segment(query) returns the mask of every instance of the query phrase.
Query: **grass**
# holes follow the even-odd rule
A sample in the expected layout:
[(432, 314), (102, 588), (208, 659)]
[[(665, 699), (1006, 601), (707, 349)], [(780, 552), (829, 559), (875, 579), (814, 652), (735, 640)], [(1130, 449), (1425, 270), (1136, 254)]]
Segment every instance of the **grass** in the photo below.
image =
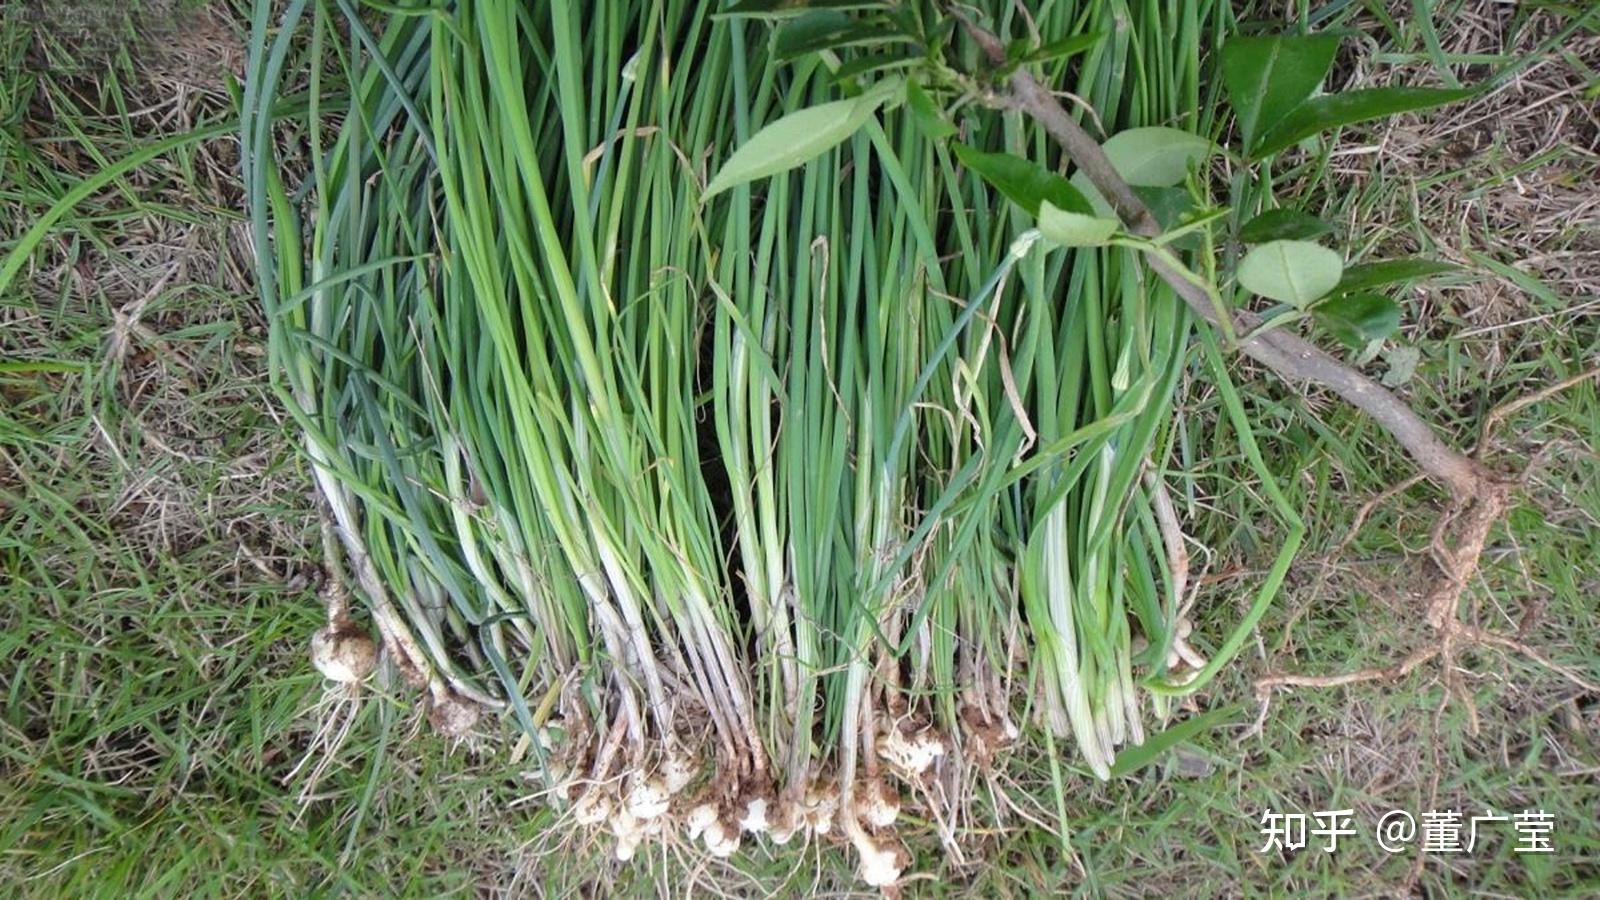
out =
[[(220, 140), (177, 151), (118, 178), (57, 225), (0, 308), (0, 878), (28, 895), (396, 893), (561, 892), (606, 884), (617, 894), (688, 891), (695, 874), (671, 857), (660, 885), (604, 860), (604, 845), (557, 847), (493, 745), (450, 746), (430, 735), (402, 689), (362, 703), (309, 801), (301, 758), (330, 748), (325, 721), (344, 722), (304, 661), (305, 639), (320, 621), (318, 532), (305, 473), (264, 381), (262, 324), (248, 282), (232, 146)], [(1389, 893), (1409, 880), (1415, 856), (1382, 854), (1366, 833), (1335, 854), (1257, 855), (1263, 809), (1355, 807), (1360, 828), (1390, 807), (1554, 811), (1558, 853), (1545, 859), (1510, 853), (1508, 841), (1459, 860), (1428, 859), (1417, 889), (1584, 896), (1598, 888), (1600, 708), (1546, 670), (1514, 655), (1475, 653), (1460, 661), (1478, 716), (1457, 702), (1438, 715), (1439, 670), (1424, 666), (1402, 682), (1274, 696), (1258, 735), (1244, 735), (1257, 710), (1249, 680), (1269, 670), (1335, 672), (1392, 661), (1426, 637), (1408, 595), (1437, 497), (1421, 486), (1382, 508), (1325, 567), (1360, 502), (1408, 473), (1398, 454), (1343, 408), (1256, 377), (1240, 376), (1268, 465), (1312, 528), (1310, 544), (1242, 659), (1206, 690), (1202, 705), (1246, 704), (1235, 722), (1129, 780), (1098, 786), (1067, 771), (1071, 861), (1054, 835), (1025, 826), (1010, 804), (1048, 821), (1053, 777), (1045, 758), (1020, 759), (992, 794), (1013, 827), (984, 848), (987, 865), (956, 872), (924, 858), (911, 891), (1021, 896), (1062, 883), (1088, 893)], [(1580, 105), (1600, 63), (1592, 30), (1531, 71), (1513, 95), (1346, 139), (1314, 193), (1356, 249), (1436, 252), (1481, 269), (1408, 296), (1407, 329), (1425, 356), (1405, 388), (1465, 442), (1487, 407), (1593, 363), (1600, 341), (1592, 305), (1600, 259), (1593, 237), (1597, 144)], [(1600, 399), (1589, 383), (1523, 411), (1505, 432), (1506, 463), (1543, 454), (1525, 503), (1498, 533), (1473, 598), (1482, 619), (1516, 631), (1561, 663), (1597, 674)], [(149, 115), (130, 114), (173, 94), (130, 54), (93, 70), (6, 77), (1, 190), (26, 213), (3, 226), (11, 242), (51, 203), (111, 161), (176, 131), (228, 115), (220, 83), (203, 81)], [(1257, 520), (1260, 486), (1229, 440), (1210, 382), (1197, 371), (1183, 385), (1181, 515), (1211, 554), (1198, 634), (1221, 635), (1239, 618), (1283, 534)], [(1541, 13), (1518, 35), (1510, 12), (1491, 5), (1439, 5), (1435, 36), (1447, 58), (1515, 57), (1554, 16)], [(697, 876), (725, 889), (855, 885), (850, 873), (753, 857)], [(1420, 76), (1437, 56), (1425, 31), (1397, 12), (1392, 30), (1370, 11), (1353, 20)]]

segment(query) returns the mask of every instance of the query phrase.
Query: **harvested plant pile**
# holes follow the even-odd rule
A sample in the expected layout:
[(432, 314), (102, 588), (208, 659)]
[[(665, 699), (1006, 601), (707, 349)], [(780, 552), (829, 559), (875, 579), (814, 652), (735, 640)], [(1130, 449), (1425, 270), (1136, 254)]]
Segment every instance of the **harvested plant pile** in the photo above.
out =
[[(1082, 768), (1108, 778), (1119, 752), (1165, 722), (1172, 698), (1200, 688), (1231, 658), (1275, 591), (1302, 530), (1263, 469), (1261, 487), (1285, 525), (1283, 554), (1232, 634), (1210, 635), (1211, 659), (1189, 647), (1185, 551), (1161, 467), (1175, 452), (1174, 395), (1185, 367), (1206, 368), (1233, 421), (1234, 451), (1260, 462), (1212, 332), (1138, 258), (1152, 252), (1215, 283), (1209, 164), (1221, 89), (1214, 62), (1232, 16), (1225, 3), (1046, 2), (1031, 19), (1010, 3), (979, 26), (1014, 38), (1008, 58), (1077, 99), (1067, 103), (1169, 230), (1155, 244), (1118, 233), (1103, 199), (1071, 170), (1035, 120), (993, 108), (984, 49), (959, 19), (980, 11), (916, 3), (767, 16), (768, 4), (604, 3), (468, 0), (437, 5), (294, 1), (258, 4), (244, 109), (244, 154), (276, 382), (300, 426), (349, 574), (398, 671), (427, 696), (436, 728), (462, 735), (492, 711), (524, 736), (529, 762), (579, 824), (613, 831), (621, 859), (664, 830), (684, 831), (721, 857), (751, 840), (847, 839), (868, 883), (892, 884), (910, 861), (894, 827), (903, 803), (956, 843), (970, 823), (964, 791), (1016, 741), (1068, 739)], [(324, 672), (358, 680), (373, 664), (357, 625), (338, 608), (316, 651)]]

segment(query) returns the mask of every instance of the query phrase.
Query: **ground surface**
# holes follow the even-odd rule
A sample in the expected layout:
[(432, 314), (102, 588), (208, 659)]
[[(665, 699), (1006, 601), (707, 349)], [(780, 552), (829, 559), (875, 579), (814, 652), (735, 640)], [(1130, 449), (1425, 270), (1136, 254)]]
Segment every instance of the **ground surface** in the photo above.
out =
[[(0, 881), (28, 895), (592, 894), (850, 888), (834, 853), (772, 862), (754, 854), (736, 869), (668, 855), (644, 869), (614, 869), (598, 845), (551, 853), (555, 832), (493, 743), (448, 746), (421, 725), (406, 694), (328, 695), (305, 661), (305, 640), (318, 623), (319, 539), (313, 496), (261, 370), (262, 323), (251, 294), (232, 146), (227, 137), (168, 153), (98, 191), (56, 227), (0, 302)], [(1201, 709), (1241, 704), (1231, 723), (1130, 780), (1099, 786), (1069, 771), (1071, 860), (1026, 817), (1047, 817), (1048, 770), (1023, 759), (993, 789), (1018, 807), (966, 865), (924, 858), (911, 891), (1021, 897), (1050, 886), (1117, 895), (1261, 893), (1595, 895), (1600, 885), (1600, 701), (1560, 672), (1514, 652), (1464, 651), (1447, 677), (1435, 661), (1396, 681), (1275, 693), (1263, 707), (1253, 680), (1278, 672), (1333, 674), (1393, 662), (1430, 639), (1417, 596), (1439, 495), (1419, 485), (1380, 505), (1348, 536), (1361, 504), (1409, 474), (1395, 448), (1333, 400), (1246, 375), (1269, 458), (1312, 525), (1312, 539), (1244, 662), (1197, 700)], [(1373, 360), (1467, 447), (1489, 407), (1600, 363), (1600, 20), (1534, 55), (1582, 4), (1539, 11), (1498, 3), (1437, 4), (1371, 6), (1350, 20), (1370, 37), (1340, 70), (1340, 81), (1435, 81), (1439, 59), (1466, 81), (1520, 59), (1527, 65), (1490, 95), (1457, 108), (1346, 136), (1325, 179), (1300, 187), (1312, 208), (1342, 225), (1350, 256), (1433, 253), (1470, 270), (1406, 295), (1405, 345), (1421, 351), (1419, 365)], [(239, 68), (241, 19), (229, 8), (155, 3), (139, 41), (123, 41), (117, 5), (80, 0), (48, 28), (32, 3), (0, 5), (0, 251), (79, 181), (146, 143), (230, 115), (224, 72)], [(1490, 457), (1509, 472), (1536, 461), (1524, 500), (1495, 533), (1465, 615), (1519, 637), (1574, 676), (1600, 681), (1600, 400), (1592, 380), (1520, 411)], [(1207, 576), (1199, 632), (1216, 635), (1238, 615), (1277, 538), (1249, 515), (1251, 485), (1237, 460), (1207, 455), (1217, 401), (1198, 377), (1185, 394), (1193, 438), (1182, 510)], [(1488, 826), (1471, 854), (1385, 853), (1371, 829), (1391, 809), (1553, 813), (1553, 855), (1518, 854), (1510, 825)], [(1335, 852), (1259, 853), (1263, 812), (1353, 809), (1356, 832)]]

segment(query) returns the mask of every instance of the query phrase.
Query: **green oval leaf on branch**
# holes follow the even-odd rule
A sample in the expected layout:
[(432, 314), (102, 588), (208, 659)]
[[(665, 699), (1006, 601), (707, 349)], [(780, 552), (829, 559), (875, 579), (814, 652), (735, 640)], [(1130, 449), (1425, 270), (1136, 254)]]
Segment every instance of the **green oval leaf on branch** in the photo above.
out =
[(1262, 136), (1260, 144), (1251, 155), (1258, 157), (1270, 156), (1322, 131), (1406, 112), (1423, 110), (1458, 101), (1474, 95), (1478, 89), (1443, 89), (1400, 87), (1387, 87), (1352, 91), (1316, 97), (1306, 101), (1289, 113), (1278, 125)]
[(1331, 68), (1339, 42), (1338, 37), (1327, 35), (1278, 35), (1267, 37), (1237, 37), (1229, 39), (1221, 49), (1221, 75), (1231, 104), (1237, 116), (1242, 145), (1250, 153), (1254, 141), (1313, 94)]
[(1365, 291), (1379, 286), (1420, 279), (1447, 272), (1457, 271), (1459, 267), (1445, 262), (1416, 258), (1401, 258), (1351, 266), (1345, 271), (1337, 288), (1340, 293)]
[(1399, 329), (1401, 314), (1399, 306), (1389, 298), (1375, 293), (1339, 294), (1317, 304), (1313, 310), (1318, 323), (1344, 344), (1354, 349), (1361, 349), (1372, 341), (1387, 338)]
[[(1137, 188), (1167, 188), (1183, 182), (1191, 165), (1209, 155), (1213, 147), (1210, 141), (1202, 137), (1176, 129), (1163, 127), (1131, 128), (1112, 136), (1101, 146), (1113, 166), (1128, 185)], [(1081, 170), (1072, 175), (1070, 183), (1088, 199), (1097, 215), (1114, 216), (1113, 208)]]
[(1251, 249), (1239, 263), (1237, 277), (1242, 286), (1259, 295), (1303, 309), (1335, 288), (1339, 283), (1343, 268), (1342, 258), (1336, 252), (1307, 241), (1279, 240), (1266, 243)]
[(897, 78), (880, 83), (859, 97), (831, 102), (789, 113), (769, 123), (731, 154), (708, 185), (702, 199), (702, 203), (730, 188), (789, 170), (812, 159), (847, 139), (891, 96), (904, 86)]
[(1101, 147), (1120, 175), (1132, 187), (1170, 187), (1183, 182), (1191, 165), (1209, 155), (1213, 144), (1205, 138), (1177, 129), (1165, 127), (1145, 127), (1125, 130), (1112, 136)]
[(1277, 240), (1308, 240), (1334, 231), (1331, 225), (1302, 211), (1289, 208), (1281, 208), (1264, 211), (1239, 228), (1239, 239), (1245, 243), (1257, 244)]
[(955, 154), (963, 166), (973, 171), (1007, 198), (1037, 218), (1040, 214), (1041, 204), (1047, 201), (1060, 210), (1087, 215), (1093, 212), (1088, 200), (1066, 179), (1032, 162), (1012, 154), (982, 152), (958, 143), (952, 146)]
[(1103, 246), (1117, 231), (1120, 224), (1117, 220), (1080, 212), (1060, 209), (1047, 200), (1042, 203), (1038, 219), (1039, 232), (1046, 238), (1064, 247)]

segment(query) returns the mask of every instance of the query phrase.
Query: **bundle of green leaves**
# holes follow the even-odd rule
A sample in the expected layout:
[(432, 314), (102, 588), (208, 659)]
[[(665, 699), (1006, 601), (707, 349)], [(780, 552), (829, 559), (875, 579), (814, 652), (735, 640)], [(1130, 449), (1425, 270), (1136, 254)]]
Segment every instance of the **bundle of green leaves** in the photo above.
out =
[[(1203, 75), (1219, 66), (1252, 158), (1271, 157), (1331, 126), (1439, 97), (1311, 97), (1333, 60), (1328, 38), (1225, 40), (1233, 24), (1227, 4), (1089, 0), (1052, 4), (1033, 21), (1002, 3), (986, 27), (1018, 38), (1002, 66), (983, 59), (952, 13), (932, 3), (736, 4), (721, 12), (684, 0), (590, 4), (465, 0), (439, 5), (290, 0), (275, 24), (266, 0), (257, 4), (243, 117), (244, 159), (276, 387), (305, 434), (305, 454), (334, 520), (349, 580), (371, 614), (393, 668), (426, 694), (434, 723), (448, 734), (505, 726), (522, 732), (533, 765), (582, 826), (610, 829), (622, 859), (666, 829), (684, 828), (712, 854), (731, 855), (747, 839), (843, 836), (870, 884), (893, 884), (910, 861), (894, 829), (903, 801), (937, 822), (961, 822), (968, 781), (1018, 740), (1069, 738), (1079, 750), (1064, 760), (1106, 779), (1149, 758), (1125, 752), (1236, 654), (1280, 584), (1303, 529), (1263, 466), (1220, 356), (1220, 341), (1139, 260), (1158, 253), (1229, 305), (1257, 292), (1355, 342), (1381, 338), (1397, 318), (1374, 284), (1427, 272), (1359, 272), (1311, 241), (1324, 227), (1307, 215), (1269, 209), (1236, 236), (1251, 243), (1227, 297), (1216, 284), (1220, 231), (1271, 200), (1259, 179), (1240, 175), (1229, 211), (1211, 203), (1220, 97)], [(1164, 468), (1175, 457), (1174, 394), (1190, 366), (1207, 366), (1289, 538), (1245, 617), (1204, 656), (1191, 643), (1184, 544)], [(1018, 66), (1076, 95), (1119, 173), (1159, 215), (1164, 234), (1132, 236), (1081, 172), (1071, 178), (1045, 129), (989, 103)], [(288, 93), (286, 72), (310, 69), (304, 93)]]

